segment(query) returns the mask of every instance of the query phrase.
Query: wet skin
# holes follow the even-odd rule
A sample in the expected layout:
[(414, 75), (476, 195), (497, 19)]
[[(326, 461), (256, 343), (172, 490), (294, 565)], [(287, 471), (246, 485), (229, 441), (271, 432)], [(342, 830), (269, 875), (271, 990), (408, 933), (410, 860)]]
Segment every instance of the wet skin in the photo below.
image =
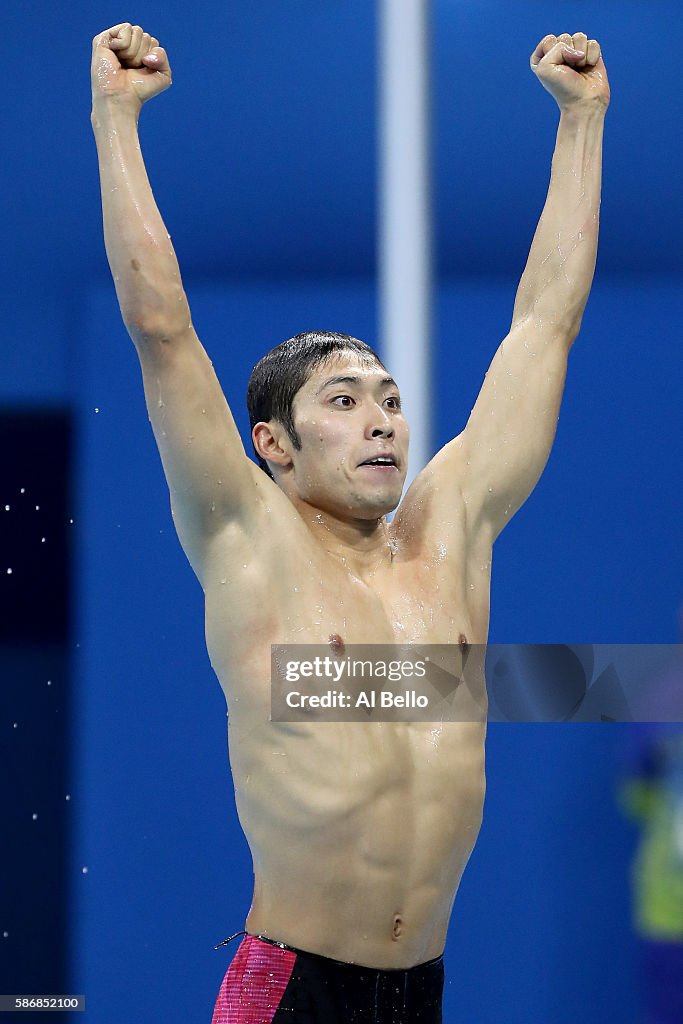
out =
[[(338, 651), (340, 644), (485, 643), (488, 627), (491, 538), (485, 529), (469, 529), (463, 501), (438, 502), (428, 468), (412, 485), (390, 525), (383, 516), (397, 505), (406, 473), (408, 429), (383, 369), (348, 356), (316, 371), (295, 400), (295, 423), (303, 444), (299, 453), (278, 426), (256, 432), (277, 475), (279, 487), (255, 467), (254, 480), (259, 494), (246, 530), (229, 524), (215, 533), (206, 552), (201, 577), (206, 599), (206, 635), (210, 658), (228, 702), (230, 757), (239, 816), (253, 856), (255, 889), (246, 929), (336, 959), (383, 968), (406, 968), (438, 956), (443, 950), (454, 896), (480, 827), (484, 790), (484, 722), (279, 723), (270, 721), (271, 644), (317, 643)], [(397, 467), (372, 469), (358, 464), (379, 451), (393, 454)], [(357, 381), (324, 384), (341, 374)]]

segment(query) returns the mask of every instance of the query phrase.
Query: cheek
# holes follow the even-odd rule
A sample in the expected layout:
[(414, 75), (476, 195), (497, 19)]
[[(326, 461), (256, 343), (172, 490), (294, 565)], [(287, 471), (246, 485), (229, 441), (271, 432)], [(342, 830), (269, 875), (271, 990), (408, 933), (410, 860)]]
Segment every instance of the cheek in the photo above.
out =
[(299, 431), (303, 445), (307, 444), (314, 450), (331, 453), (342, 453), (344, 448), (349, 443), (342, 425), (335, 421), (330, 422), (321, 418), (309, 421), (304, 428)]

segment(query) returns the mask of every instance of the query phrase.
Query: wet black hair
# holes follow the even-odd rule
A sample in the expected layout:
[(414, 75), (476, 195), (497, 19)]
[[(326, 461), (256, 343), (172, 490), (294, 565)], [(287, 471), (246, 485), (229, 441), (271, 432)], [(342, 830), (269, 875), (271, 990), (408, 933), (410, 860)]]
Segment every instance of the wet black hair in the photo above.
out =
[[(293, 404), (296, 394), (307, 381), (314, 370), (339, 352), (353, 352), (384, 367), (374, 350), (364, 342), (347, 334), (328, 331), (306, 331), (286, 340), (267, 353), (256, 365), (252, 371), (247, 388), (247, 403), (251, 431), (256, 423), (275, 419), (284, 426), (291, 441), (297, 451), (301, 449), (301, 441), (293, 423)], [(266, 462), (254, 448), (259, 466), (272, 478), (271, 472)]]

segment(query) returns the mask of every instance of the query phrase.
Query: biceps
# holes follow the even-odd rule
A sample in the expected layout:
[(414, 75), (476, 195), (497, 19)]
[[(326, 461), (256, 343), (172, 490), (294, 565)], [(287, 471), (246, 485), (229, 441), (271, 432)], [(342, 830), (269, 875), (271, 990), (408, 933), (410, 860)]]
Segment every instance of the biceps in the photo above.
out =
[(535, 486), (547, 462), (555, 435), (565, 380), (569, 345), (563, 338), (550, 337), (527, 320), (513, 329), (496, 352), (462, 437), (467, 453), (464, 489), (471, 511), (491, 521), (496, 534), (523, 504)]
[(257, 469), (246, 456), (239, 433), (210, 361), (192, 327), (166, 341), (149, 338), (136, 345), (142, 369), (146, 404), (168, 484), (174, 518), (181, 540), (206, 537), (228, 519), (243, 516), (258, 497), (253, 472)]

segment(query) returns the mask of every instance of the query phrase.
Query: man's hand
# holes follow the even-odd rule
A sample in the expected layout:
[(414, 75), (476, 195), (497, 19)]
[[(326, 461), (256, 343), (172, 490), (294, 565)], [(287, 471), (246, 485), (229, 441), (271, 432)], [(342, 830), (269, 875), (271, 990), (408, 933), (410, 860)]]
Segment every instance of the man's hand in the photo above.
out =
[(140, 26), (123, 23), (111, 28), (94, 37), (93, 42), (91, 73), (93, 104), (98, 100), (112, 98), (131, 102), (138, 109), (149, 99), (168, 88), (172, 82), (170, 65), (165, 50), (159, 46), (159, 41), (143, 31)]
[(541, 40), (530, 58), (531, 67), (543, 86), (557, 101), (561, 111), (577, 105), (596, 105), (606, 109), (610, 101), (610, 90), (605, 66), (602, 59), (600, 44), (595, 40), (588, 40), (584, 33), (569, 34), (565, 33), (558, 36), (548, 35)]

